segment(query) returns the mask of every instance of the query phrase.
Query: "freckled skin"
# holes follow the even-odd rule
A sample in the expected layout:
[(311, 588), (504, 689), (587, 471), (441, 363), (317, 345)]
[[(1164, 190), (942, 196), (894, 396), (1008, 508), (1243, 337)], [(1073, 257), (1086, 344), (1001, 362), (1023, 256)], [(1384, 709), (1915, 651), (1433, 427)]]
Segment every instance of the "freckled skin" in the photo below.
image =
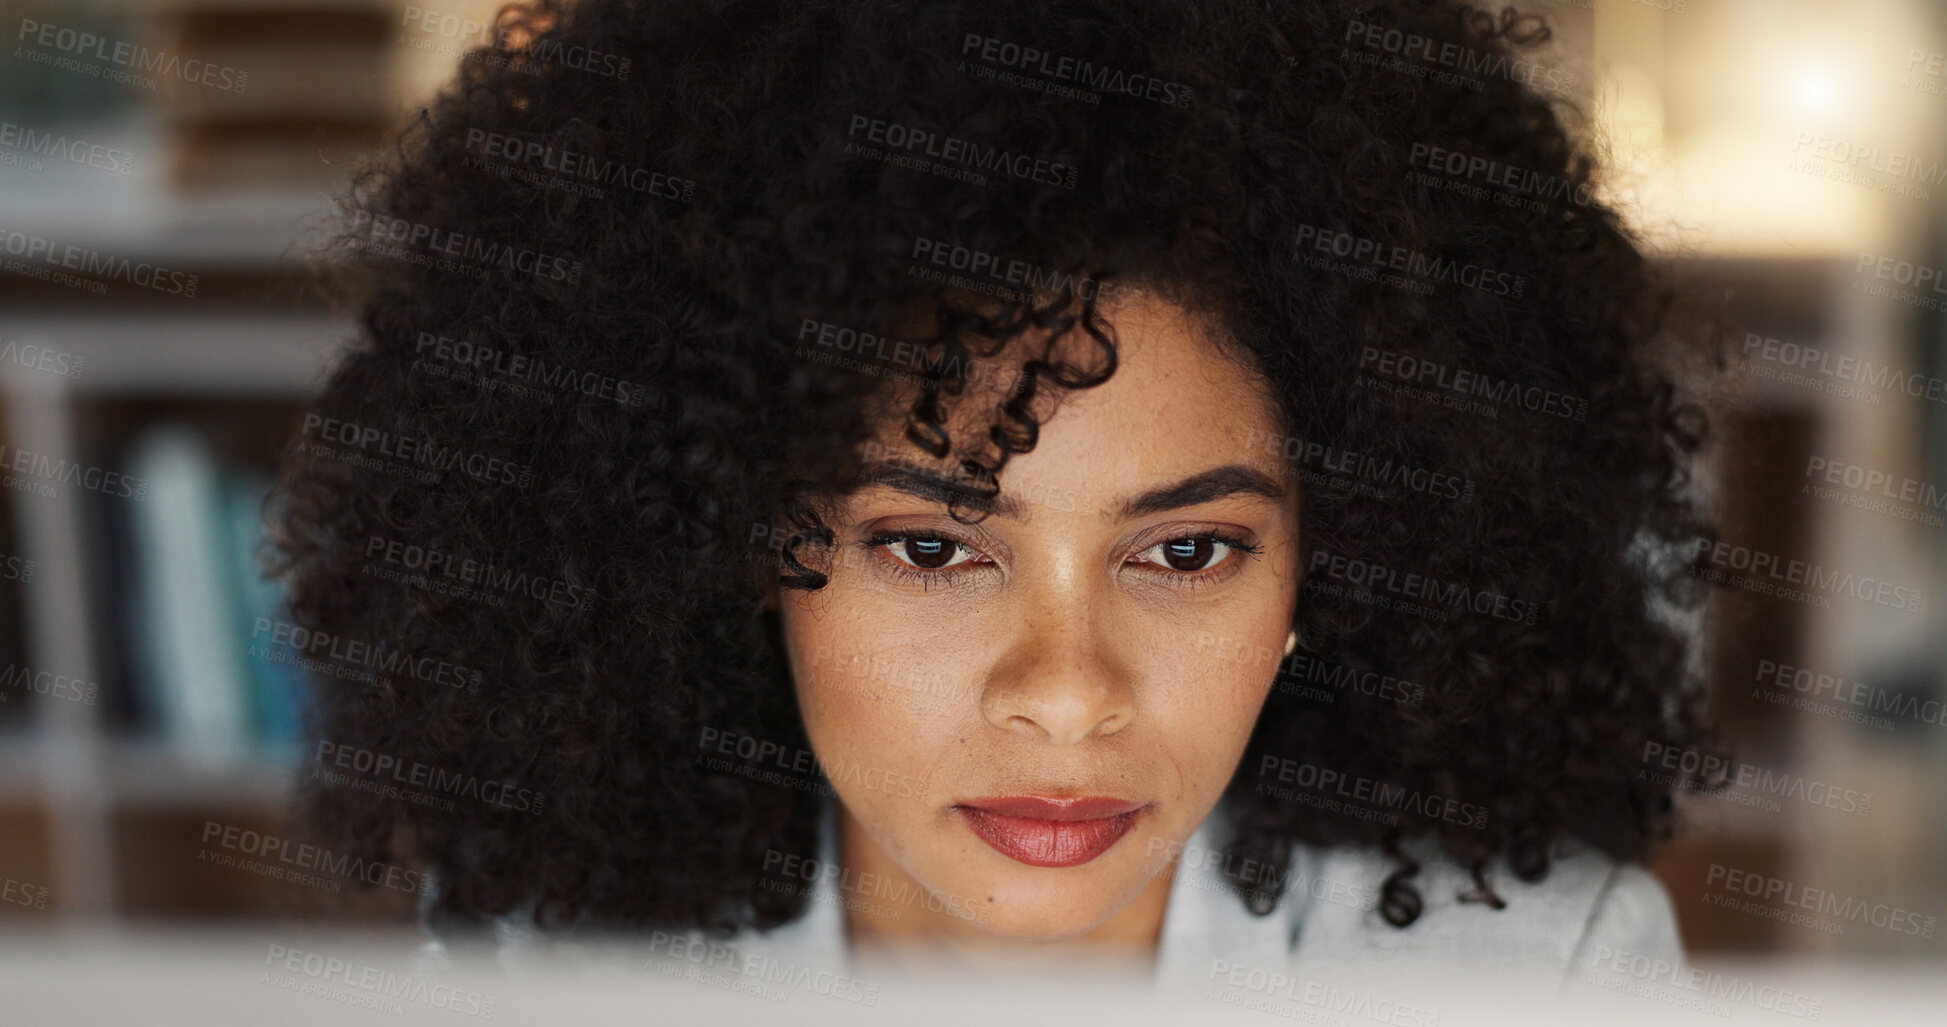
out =
[[(810, 739), (839, 796), (840, 855), (848, 869), (924, 889), (935, 901), (898, 908), (896, 916), (846, 909), (847, 929), (859, 951), (926, 950), (972, 962), (1045, 957), (1052, 952), (1150, 957), (1173, 879), (1169, 854), (1206, 819), (1232, 776), (1272, 682), (1292, 620), (1299, 579), (1297, 481), (1267, 440), (1279, 432), (1271, 398), (1256, 378), (1218, 350), (1178, 309), (1146, 292), (1132, 292), (1106, 309), (1122, 359), (1107, 383), (1062, 397), (1031, 452), (1013, 456), (1000, 477), (1004, 495), (1022, 496), (1019, 516), (994, 513), (973, 527), (953, 521), (938, 502), (880, 485), (844, 497), (831, 523), (842, 555), (823, 590), (784, 592), (778, 597), (798, 700)], [(1109, 796), (1151, 804), (1122, 839), (1091, 862), (1064, 868), (1031, 867), (1001, 854), (968, 829), (953, 806), (972, 798), (1020, 794)], [(1123, 500), (1231, 463), (1257, 470), (1283, 490), (1282, 499), (1242, 492), (1125, 520), (1117, 514)], [(1189, 556), (1165, 544), (1215, 532), (1259, 548), (1259, 553), (1211, 543)], [(930, 463), (889, 421), (879, 435), (886, 452)], [(914, 542), (864, 543), (888, 531), (950, 538), (947, 554)]]

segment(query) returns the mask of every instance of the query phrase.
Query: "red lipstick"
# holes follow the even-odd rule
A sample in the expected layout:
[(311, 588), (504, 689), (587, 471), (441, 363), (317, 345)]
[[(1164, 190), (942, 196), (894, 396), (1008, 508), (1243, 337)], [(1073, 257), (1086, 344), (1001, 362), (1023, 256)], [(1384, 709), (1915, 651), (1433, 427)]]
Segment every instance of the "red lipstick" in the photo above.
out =
[(998, 851), (1016, 861), (1036, 867), (1071, 867), (1089, 862), (1108, 850), (1125, 834), (1148, 804), (1107, 797), (1050, 797), (1027, 795), (974, 799), (954, 806), (969, 829)]

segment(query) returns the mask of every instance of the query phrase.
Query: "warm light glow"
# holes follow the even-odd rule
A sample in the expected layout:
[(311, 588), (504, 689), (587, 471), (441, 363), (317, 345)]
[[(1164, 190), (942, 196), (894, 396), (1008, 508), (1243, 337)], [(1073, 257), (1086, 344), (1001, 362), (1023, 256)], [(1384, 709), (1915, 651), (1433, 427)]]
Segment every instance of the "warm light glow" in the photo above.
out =
[(1799, 69), (1794, 78), (1790, 92), (1802, 111), (1815, 114), (1830, 114), (1836, 112), (1840, 103), (1840, 87), (1837, 77), (1829, 68), (1817, 67)]
[[(1892, 170), (1891, 154), (1932, 155), (1947, 106), (1938, 96), (1903, 86), (1900, 73), (1929, 31), (1915, 6), (1899, 0), (1860, 0), (1857, 5), (1815, 0), (1726, 0), (1706, 6), (1691, 4), (1679, 33), (1644, 5), (1616, 4), (1596, 10), (1597, 115), (1609, 153), (1608, 196), (1625, 210), (1653, 248), (1666, 253), (1817, 256), (1910, 247), (1926, 222), (1928, 182)], [(1852, 161), (1854, 153), (1879, 153), (1878, 160)]]

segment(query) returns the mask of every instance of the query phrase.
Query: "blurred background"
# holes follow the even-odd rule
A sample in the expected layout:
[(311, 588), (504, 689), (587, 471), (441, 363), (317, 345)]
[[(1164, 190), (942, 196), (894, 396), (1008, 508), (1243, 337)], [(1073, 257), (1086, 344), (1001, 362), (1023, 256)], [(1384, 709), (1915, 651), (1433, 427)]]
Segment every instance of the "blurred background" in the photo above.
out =
[[(378, 147), (489, 33), (493, 3), (470, 0), (9, 0), (0, 70), (0, 891), (0, 926), (177, 923), (242, 926), (300, 918), (411, 926), (412, 895), (385, 887), (357, 897), (221, 864), (211, 828), (279, 831), (285, 790), (297, 769), (298, 678), (277, 592), (252, 573), (259, 502), (301, 399), (352, 327), (321, 301), (318, 264), (306, 256), (353, 159)], [(1903, 590), (1807, 586), (1800, 597), (1735, 586), (1717, 590), (1703, 624), (1714, 711), (1741, 759), (1726, 793), (1685, 798), (1686, 833), (1657, 860), (1694, 959), (1939, 957), (1932, 918), (1947, 912), (1947, 608), (1947, 160), (1947, 5), (1920, 0), (1530, 0), (1557, 24), (1556, 58), (1611, 161), (1604, 196), (1625, 208), (1655, 253), (1729, 301), (1743, 359), (1718, 399), (1719, 446), (1707, 480), (1723, 504), (1728, 575), (1760, 553)], [(1909, 917), (1852, 916), (1789, 899), (1793, 887)], [(139, 48), (182, 58), (172, 73), (145, 71)]]

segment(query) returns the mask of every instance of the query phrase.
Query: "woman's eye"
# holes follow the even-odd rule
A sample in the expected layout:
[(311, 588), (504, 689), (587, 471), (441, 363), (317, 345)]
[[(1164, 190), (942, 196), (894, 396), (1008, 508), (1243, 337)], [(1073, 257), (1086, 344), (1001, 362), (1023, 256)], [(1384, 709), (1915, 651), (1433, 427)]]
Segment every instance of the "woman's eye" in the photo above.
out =
[(1147, 562), (1157, 563), (1182, 572), (1193, 572), (1207, 569), (1228, 554), (1235, 546), (1229, 542), (1207, 537), (1188, 537), (1164, 542), (1144, 552), (1143, 559)]
[(907, 564), (925, 570), (937, 570), (959, 565), (972, 558), (972, 553), (959, 543), (943, 538), (923, 536), (907, 536), (883, 542), (887, 549)]

